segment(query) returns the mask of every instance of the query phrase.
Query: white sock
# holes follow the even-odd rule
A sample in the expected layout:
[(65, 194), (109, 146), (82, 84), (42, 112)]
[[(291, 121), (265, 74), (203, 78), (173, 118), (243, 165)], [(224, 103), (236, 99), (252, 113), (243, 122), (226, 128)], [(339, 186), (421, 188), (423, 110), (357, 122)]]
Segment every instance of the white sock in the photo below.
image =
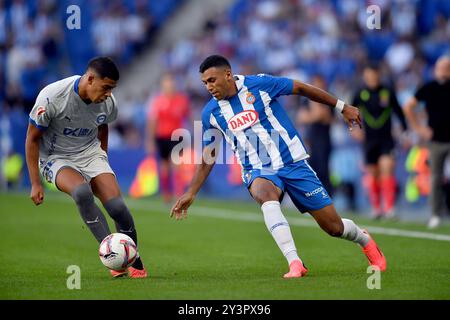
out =
[(294, 260), (301, 260), (298, 256), (294, 241), (292, 237), (289, 225), (281, 210), (280, 202), (276, 201), (266, 201), (261, 207), (264, 216), (264, 220), (267, 227), (272, 236), (283, 254), (287, 260), (289, 265)]
[(342, 219), (342, 220), (344, 226), (344, 230), (342, 235), (341, 238), (354, 242), (358, 244), (362, 247), (365, 247), (368, 243), (370, 239), (368, 235), (362, 232), (362, 231), (352, 220), (346, 219)]

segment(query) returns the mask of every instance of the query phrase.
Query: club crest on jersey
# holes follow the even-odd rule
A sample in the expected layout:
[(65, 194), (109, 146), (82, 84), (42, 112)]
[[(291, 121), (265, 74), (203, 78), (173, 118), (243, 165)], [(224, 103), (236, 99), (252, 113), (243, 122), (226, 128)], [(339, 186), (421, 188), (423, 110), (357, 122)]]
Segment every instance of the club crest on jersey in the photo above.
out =
[(39, 116), (45, 113), (46, 111), (45, 107), (43, 106), (39, 106), (37, 109), (37, 113), (36, 111), (37, 116)]
[(252, 93), (248, 92), (246, 98), (246, 102), (249, 104), (253, 104), (256, 100), (255, 96)]
[(105, 122), (106, 118), (106, 115), (104, 114), (102, 114), (98, 116), (96, 120), (96, 122), (99, 124), (103, 124), (101, 123)]
[(228, 128), (232, 131), (241, 131), (246, 129), (255, 124), (258, 119), (258, 114), (256, 111), (252, 110), (247, 110), (234, 115), (228, 122)]

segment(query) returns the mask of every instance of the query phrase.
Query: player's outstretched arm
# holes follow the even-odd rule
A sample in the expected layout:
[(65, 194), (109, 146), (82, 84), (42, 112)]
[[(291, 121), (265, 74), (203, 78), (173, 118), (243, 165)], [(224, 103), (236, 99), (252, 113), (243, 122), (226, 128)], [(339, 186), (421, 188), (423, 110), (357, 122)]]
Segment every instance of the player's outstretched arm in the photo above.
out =
[(188, 189), (186, 193), (179, 198), (174, 205), (171, 210), (170, 217), (175, 216), (176, 220), (182, 219), (187, 217), (187, 210), (194, 201), (196, 195), (199, 191), (209, 175), (215, 163), (217, 155), (217, 150), (210, 147), (205, 147), (203, 151), (202, 159), (202, 163), (196, 166), (196, 171)]
[(316, 102), (327, 105), (331, 107), (334, 107), (341, 111), (342, 114), (345, 121), (348, 125), (350, 130), (352, 130), (354, 125), (358, 125), (361, 129), (362, 125), (359, 109), (353, 106), (344, 103), (343, 101), (339, 100), (327, 92), (321, 89), (306, 83), (301, 82), (297, 80), (294, 80), (293, 93), (296, 94), (302, 95)]
[(31, 184), (31, 190), (30, 197), (35, 205), (39, 205), (43, 202), (44, 198), (44, 189), (40, 180), (38, 165), (39, 157), (39, 142), (42, 136), (43, 132), (31, 124), (29, 124), (27, 133), (26, 142), (26, 161), (29, 173), (30, 180)]

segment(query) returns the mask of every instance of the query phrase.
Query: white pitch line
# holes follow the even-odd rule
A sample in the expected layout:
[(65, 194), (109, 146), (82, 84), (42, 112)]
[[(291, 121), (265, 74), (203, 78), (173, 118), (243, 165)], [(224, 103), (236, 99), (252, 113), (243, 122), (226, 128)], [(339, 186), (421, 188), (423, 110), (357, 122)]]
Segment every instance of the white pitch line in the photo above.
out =
[[(229, 209), (226, 210), (212, 207), (200, 206), (194, 206), (189, 209), (188, 215), (191, 215), (231, 220), (257, 222), (264, 223), (262, 214), (257, 214), (253, 212), (238, 211)], [(423, 239), (442, 241), (446, 241), (450, 242), (450, 235), (423, 232), (372, 226), (365, 226), (361, 225), (360, 227), (365, 228), (373, 234), (379, 234), (391, 236), (414, 238)], [(161, 204), (138, 200), (126, 199), (126, 202), (130, 209), (145, 210), (149, 210), (154, 209), (165, 212), (169, 215), (170, 207)], [(314, 220), (306, 218), (288, 216), (287, 218), (291, 226), (312, 227), (318, 228), (317, 224)], [(50, 201), (69, 202), (74, 202), (67, 196), (56, 194), (51, 194)]]
[[(257, 222), (264, 223), (262, 214), (257, 214), (253, 212), (247, 212), (231, 210), (226, 210), (210, 207), (198, 206), (194, 206), (189, 209), (188, 214), (191, 215), (230, 220)], [(373, 234), (379, 234), (393, 236), (444, 241), (450, 241), (450, 235), (439, 234), (390, 228), (371, 226), (367, 226), (361, 225), (360, 227), (365, 228)], [(318, 227), (317, 223), (314, 220), (306, 218), (300, 218), (289, 216), (286, 218), (291, 226), (314, 227)], [(129, 204), (131, 208), (142, 210), (156, 209), (166, 211), (169, 216), (169, 209), (159, 204), (151, 204), (145, 205), (144, 203), (130, 202)]]

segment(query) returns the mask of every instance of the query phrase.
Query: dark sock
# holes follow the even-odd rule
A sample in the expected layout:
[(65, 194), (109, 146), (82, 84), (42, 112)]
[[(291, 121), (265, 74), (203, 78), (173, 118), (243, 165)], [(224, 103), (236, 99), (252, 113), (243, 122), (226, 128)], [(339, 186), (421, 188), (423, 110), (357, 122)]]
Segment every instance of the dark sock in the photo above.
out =
[[(113, 220), (115, 221), (117, 232), (123, 233), (129, 236), (135, 243), (137, 247), (138, 245), (137, 234), (132, 216), (124, 202), (122, 197), (117, 197), (106, 202), (104, 205), (105, 208)], [(144, 268), (140, 257), (138, 257), (133, 264), (132, 267), (141, 270)]]
[(77, 205), (81, 216), (83, 220), (99, 243), (108, 235), (111, 233), (105, 217), (99, 207), (95, 203), (92, 191), (88, 184), (82, 184), (72, 191), (72, 197)]
[(144, 266), (143, 265), (140, 257), (137, 257), (135, 261), (132, 265), (132, 267), (139, 270), (143, 270), (144, 268)]

